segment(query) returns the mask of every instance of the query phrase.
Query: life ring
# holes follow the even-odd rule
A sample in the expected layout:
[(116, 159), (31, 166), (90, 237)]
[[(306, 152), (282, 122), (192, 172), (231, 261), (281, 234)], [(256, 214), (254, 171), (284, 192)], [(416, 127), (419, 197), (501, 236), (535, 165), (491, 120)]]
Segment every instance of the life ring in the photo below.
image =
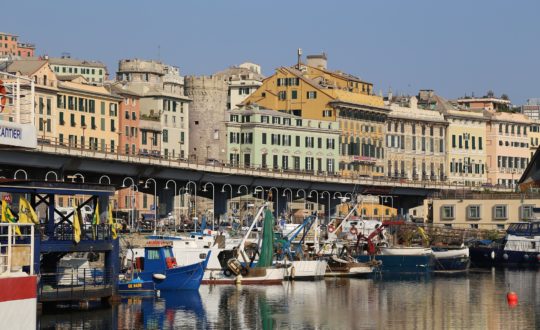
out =
[(331, 233), (335, 231), (335, 226), (333, 224), (329, 224), (328, 227), (328, 232)]
[(358, 231), (356, 227), (351, 227), (349, 231), (352, 235), (357, 235), (358, 233)]
[(7, 95), (7, 90), (2, 80), (0, 80), (0, 113), (1, 111), (2, 113), (5, 108), (7, 102), (7, 98), (6, 93)]

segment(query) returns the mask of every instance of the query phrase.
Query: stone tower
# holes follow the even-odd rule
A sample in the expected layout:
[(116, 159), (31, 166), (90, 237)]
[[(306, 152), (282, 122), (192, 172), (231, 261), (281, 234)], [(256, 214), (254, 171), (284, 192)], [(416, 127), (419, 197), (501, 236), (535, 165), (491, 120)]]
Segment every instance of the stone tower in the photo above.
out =
[(227, 140), (226, 131), (228, 87), (227, 82), (222, 77), (214, 76), (189, 76), (185, 78), (185, 94), (193, 100), (190, 107), (189, 124), (189, 142), (190, 140), (189, 154), (190, 160), (196, 160), (199, 162), (204, 162), (208, 159), (214, 159), (223, 163), (227, 163)]

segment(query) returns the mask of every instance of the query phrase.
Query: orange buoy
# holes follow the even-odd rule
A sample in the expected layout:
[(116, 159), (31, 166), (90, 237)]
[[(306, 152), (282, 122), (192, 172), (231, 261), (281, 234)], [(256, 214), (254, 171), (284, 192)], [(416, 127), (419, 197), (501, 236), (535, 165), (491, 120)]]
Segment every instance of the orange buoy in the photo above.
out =
[(518, 303), (518, 295), (514, 292), (508, 292), (507, 295), (507, 301), (508, 305), (512, 307), (517, 305)]

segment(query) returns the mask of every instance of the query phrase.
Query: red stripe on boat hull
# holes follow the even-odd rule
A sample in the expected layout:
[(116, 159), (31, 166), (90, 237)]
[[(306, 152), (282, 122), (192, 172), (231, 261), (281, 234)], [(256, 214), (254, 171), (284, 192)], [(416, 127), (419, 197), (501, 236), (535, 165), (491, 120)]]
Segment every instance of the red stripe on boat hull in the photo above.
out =
[(24, 276), (22, 277), (16, 277), (0, 278), (0, 302), (36, 298), (37, 294), (36, 276)]

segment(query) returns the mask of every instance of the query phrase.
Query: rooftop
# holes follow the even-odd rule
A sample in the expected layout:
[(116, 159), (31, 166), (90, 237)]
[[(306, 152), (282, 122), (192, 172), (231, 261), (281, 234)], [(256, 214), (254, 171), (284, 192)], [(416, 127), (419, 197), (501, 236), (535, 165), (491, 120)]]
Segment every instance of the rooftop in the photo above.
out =
[(93, 61), (74, 59), (70, 57), (62, 57), (60, 58), (49, 58), (49, 63), (53, 65), (79, 66), (86, 67), (101, 68), (105, 68), (106, 70), (106, 65), (101, 62), (97, 61)]

